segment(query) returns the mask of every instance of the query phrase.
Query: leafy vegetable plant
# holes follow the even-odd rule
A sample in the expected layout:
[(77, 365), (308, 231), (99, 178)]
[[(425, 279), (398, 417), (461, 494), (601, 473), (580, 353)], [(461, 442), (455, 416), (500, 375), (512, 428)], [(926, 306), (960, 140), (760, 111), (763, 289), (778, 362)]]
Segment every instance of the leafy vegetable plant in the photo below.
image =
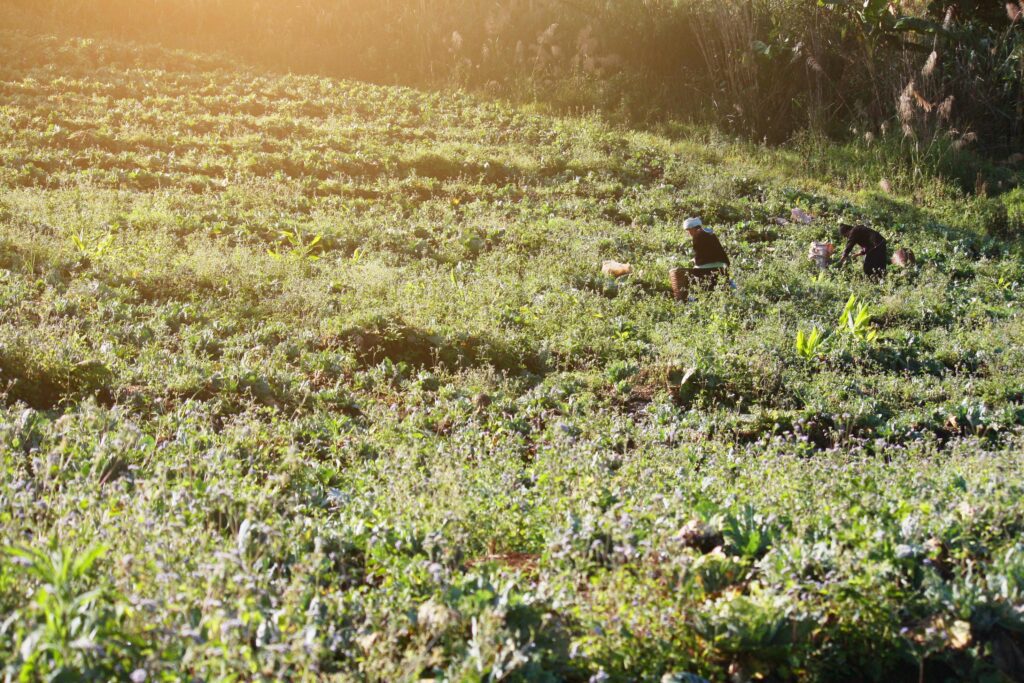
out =
[(839, 330), (844, 330), (858, 340), (869, 342), (874, 342), (877, 338), (877, 332), (872, 325), (872, 315), (868, 306), (863, 303), (858, 303), (856, 295), (851, 295), (844, 308), (839, 319)]
[(809, 333), (805, 334), (803, 330), (798, 331), (795, 344), (798, 355), (807, 360), (811, 360), (818, 356), (821, 350), (822, 345), (827, 336), (823, 334), (819, 328), (813, 327)]

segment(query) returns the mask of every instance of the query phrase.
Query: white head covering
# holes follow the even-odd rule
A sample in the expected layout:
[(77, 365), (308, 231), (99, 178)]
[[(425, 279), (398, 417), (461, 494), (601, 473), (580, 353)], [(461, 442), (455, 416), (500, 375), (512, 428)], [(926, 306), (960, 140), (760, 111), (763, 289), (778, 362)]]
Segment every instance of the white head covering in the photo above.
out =
[(698, 217), (687, 218), (684, 222), (684, 229), (688, 230), (702, 227), (702, 220)]

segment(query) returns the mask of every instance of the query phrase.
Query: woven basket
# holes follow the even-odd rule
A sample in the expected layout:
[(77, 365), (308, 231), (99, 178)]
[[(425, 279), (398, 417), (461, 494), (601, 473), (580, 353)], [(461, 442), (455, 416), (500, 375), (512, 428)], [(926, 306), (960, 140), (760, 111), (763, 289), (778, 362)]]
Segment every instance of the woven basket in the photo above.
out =
[(685, 269), (678, 267), (669, 269), (669, 280), (672, 290), (674, 299), (678, 301), (681, 299), (685, 290)]

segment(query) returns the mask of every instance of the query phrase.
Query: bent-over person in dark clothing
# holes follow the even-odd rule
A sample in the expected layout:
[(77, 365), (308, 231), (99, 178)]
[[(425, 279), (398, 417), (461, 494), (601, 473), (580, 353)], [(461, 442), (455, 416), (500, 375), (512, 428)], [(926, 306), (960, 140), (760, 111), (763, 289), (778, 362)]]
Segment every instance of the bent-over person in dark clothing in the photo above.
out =
[(672, 286), (674, 297), (677, 301), (687, 301), (691, 287), (711, 288), (720, 282), (727, 271), (730, 261), (719, 240), (710, 229), (704, 228), (699, 218), (689, 218), (684, 223), (684, 227), (689, 233), (693, 241), (694, 268), (674, 268), (669, 271), (670, 282)]
[(839, 263), (841, 265), (848, 261), (854, 246), (859, 246), (863, 250), (853, 256), (864, 256), (863, 270), (866, 275), (877, 278), (885, 274), (889, 260), (886, 240), (880, 233), (863, 225), (852, 226), (847, 224), (840, 224), (840, 234), (846, 239), (847, 243)]

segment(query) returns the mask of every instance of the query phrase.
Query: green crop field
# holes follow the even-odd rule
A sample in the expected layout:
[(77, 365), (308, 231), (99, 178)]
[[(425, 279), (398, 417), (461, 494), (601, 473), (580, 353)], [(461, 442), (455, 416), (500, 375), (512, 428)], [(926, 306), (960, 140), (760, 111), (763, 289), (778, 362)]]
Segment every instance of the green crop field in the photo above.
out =
[[(471, 96), (257, 71), (220, 58), (123, 43), (2, 32), (0, 38), (0, 661), (5, 681), (377, 680), (778, 681), (1020, 681), (1024, 671), (1024, 260), (1024, 191), (973, 193), (882, 154), (866, 142), (837, 145), (806, 136), (776, 149), (734, 140), (695, 125), (639, 130)], [(820, 273), (805, 255), (812, 239), (838, 242), (838, 221), (868, 221), (919, 261), (873, 284), (855, 265)], [(682, 220), (693, 214), (715, 229), (732, 258), (736, 288), (704, 293), (686, 305), (672, 300), (666, 271), (692, 258)], [(615, 281), (601, 274), (604, 258), (632, 263), (633, 274)], [(796, 207), (816, 216), (810, 224), (776, 221)]]

